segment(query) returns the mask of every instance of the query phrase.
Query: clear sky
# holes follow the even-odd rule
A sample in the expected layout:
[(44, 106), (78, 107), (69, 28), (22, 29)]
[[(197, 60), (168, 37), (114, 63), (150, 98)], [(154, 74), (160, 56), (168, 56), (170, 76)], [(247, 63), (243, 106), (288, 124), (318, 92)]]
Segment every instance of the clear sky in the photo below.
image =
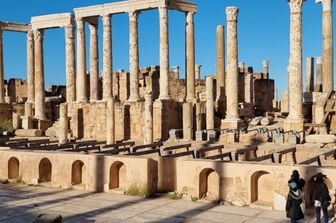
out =
[[(216, 26), (221, 24), (225, 25), (226, 21), (225, 6), (235, 6), (239, 7), (238, 23), (239, 61), (245, 62), (246, 66), (253, 66), (254, 71), (262, 71), (262, 60), (267, 58), (270, 62), (270, 77), (276, 80), (276, 85), (280, 92), (287, 88), (287, 69), (289, 54), (289, 8), (287, 0), (195, 0), (198, 6), (198, 11), (195, 16), (196, 64), (202, 64), (201, 77), (215, 73), (215, 64), (216, 52), (215, 48), (216, 38)], [(68, 12), (72, 12), (72, 8), (113, 2), (117, 0), (88, 0), (84, 1), (74, 0), (59, 0), (55, 1), (37, 0), (12, 0), (2, 2), (0, 9), (0, 20), (14, 22), (29, 23), (32, 16)], [(45, 32), (44, 52), (46, 87), (52, 84), (65, 84), (65, 41), (63, 29), (50, 29)], [(139, 37), (140, 63), (141, 67), (159, 64), (159, 22), (157, 10), (142, 12), (139, 17)], [(303, 64), (307, 56), (321, 56), (322, 36), (321, 26), (322, 20), (322, 6), (313, 0), (309, 0), (304, 3), (303, 10)], [(4, 32), (4, 48), (5, 78), (26, 78), (26, 37), (23, 33)], [(128, 15), (124, 14), (119, 14), (112, 17), (113, 70), (121, 69), (129, 71), (129, 38)], [(181, 67), (181, 76), (184, 77), (184, 63), (185, 16), (182, 12), (169, 11), (170, 61), (171, 66), (177, 65)], [(102, 69), (102, 29), (100, 20), (99, 41), (100, 71)]]

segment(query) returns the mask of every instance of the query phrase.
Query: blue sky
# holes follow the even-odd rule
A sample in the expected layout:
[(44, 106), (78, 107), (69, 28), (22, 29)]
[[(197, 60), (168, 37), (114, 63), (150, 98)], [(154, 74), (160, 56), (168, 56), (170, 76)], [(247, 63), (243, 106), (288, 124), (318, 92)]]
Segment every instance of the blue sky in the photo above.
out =
[[(198, 6), (198, 11), (195, 17), (196, 63), (202, 64), (201, 76), (215, 74), (215, 60), (216, 54), (215, 45), (217, 25), (226, 23), (225, 6), (239, 6), (238, 30), (239, 48), (239, 60), (258, 71), (262, 71), (262, 59), (270, 59), (270, 77), (276, 80), (276, 85), (280, 92), (287, 88), (287, 73), (286, 68), (288, 64), (289, 50), (289, 7), (286, 0), (195, 0)], [(116, 0), (99, 0), (95, 1), (63, 0), (52, 1), (40, 0), (12, 0), (3, 2), (0, 8), (0, 20), (14, 22), (29, 23), (30, 17), (40, 15), (67, 12), (72, 12), (73, 8), (112, 2)], [(52, 84), (65, 84), (65, 64), (64, 29), (52, 29), (45, 32), (44, 51), (46, 87)], [(141, 12), (139, 19), (140, 65), (141, 67), (159, 64), (159, 22), (157, 10)], [(304, 3), (303, 12), (303, 63), (306, 56), (321, 56), (322, 36), (321, 32), (322, 12), (322, 6), (313, 0), (309, 0)], [(4, 48), (5, 78), (26, 78), (26, 36), (21, 33), (4, 32)], [(113, 70), (120, 69), (129, 70), (129, 50), (128, 46), (129, 38), (128, 15), (124, 14), (112, 16), (113, 54)], [(184, 67), (184, 55), (185, 17), (183, 13), (175, 11), (169, 11), (170, 50), (170, 66), (180, 65), (183, 77)], [(99, 39), (100, 71), (102, 68), (102, 28), (100, 25)]]

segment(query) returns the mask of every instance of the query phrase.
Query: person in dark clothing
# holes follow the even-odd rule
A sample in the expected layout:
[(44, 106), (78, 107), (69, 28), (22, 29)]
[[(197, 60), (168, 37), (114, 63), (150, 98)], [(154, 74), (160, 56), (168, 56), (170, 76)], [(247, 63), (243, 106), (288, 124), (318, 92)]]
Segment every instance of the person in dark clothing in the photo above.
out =
[(301, 205), (303, 199), (301, 190), (298, 189), (296, 182), (293, 181), (289, 183), (289, 187), (290, 187), (289, 193), (287, 197), (286, 208), (285, 207), (286, 211), (287, 217), (291, 219), (291, 223), (297, 223), (297, 221), (305, 217), (300, 206), (300, 203)]
[(305, 187), (305, 181), (302, 177), (301, 179), (299, 173), (297, 170), (293, 170), (292, 173), (290, 180), (289, 179), (288, 183), (293, 182), (295, 182), (297, 185), (297, 189), (301, 190), (302, 193), (303, 189), (304, 185)]
[(329, 190), (324, 182), (326, 175), (322, 174), (323, 173), (318, 173), (316, 176), (314, 185), (313, 190), (311, 194), (311, 200), (314, 204), (314, 205), (316, 212), (316, 223), (320, 223), (321, 222), (320, 217), (321, 219), (321, 209), (322, 209), (324, 217), (324, 223), (328, 223), (329, 218), (328, 213), (328, 207), (330, 204), (331, 198), (329, 194)]

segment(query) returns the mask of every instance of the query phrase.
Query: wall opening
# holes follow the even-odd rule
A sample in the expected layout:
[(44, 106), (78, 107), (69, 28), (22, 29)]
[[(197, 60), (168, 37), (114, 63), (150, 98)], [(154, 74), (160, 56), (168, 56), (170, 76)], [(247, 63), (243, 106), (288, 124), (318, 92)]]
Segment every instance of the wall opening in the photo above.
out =
[(8, 164), (8, 178), (11, 179), (15, 179), (19, 178), (19, 164), (20, 166), (19, 160), (15, 157), (13, 157), (9, 159)]
[(274, 188), (275, 188), (273, 176), (269, 173), (265, 171), (258, 171), (251, 176), (251, 203), (255, 203), (260, 205), (265, 206), (273, 207), (274, 199)]
[[(307, 181), (305, 187), (304, 186), (305, 198), (305, 202), (306, 208), (311, 208), (313, 207), (310, 201), (310, 197), (313, 190), (316, 175), (314, 175)], [(326, 177), (324, 180), (325, 185), (326, 184), (329, 191), (330, 196), (332, 200), (331, 202), (333, 203), (335, 198), (334, 189), (333, 190), (333, 185), (330, 179)], [(330, 205), (329, 208), (333, 206), (331, 205)]]
[(72, 165), (72, 180), (71, 178), (72, 185), (77, 185), (82, 183), (82, 178), (84, 163), (82, 161), (79, 160), (75, 161)]
[(52, 165), (49, 159), (45, 158), (44, 158), (40, 161), (39, 166), (39, 177), (38, 182), (41, 183), (51, 182), (52, 170)]
[(203, 198), (209, 200), (218, 200), (219, 198), (219, 177), (218, 173), (214, 170), (209, 168), (206, 168), (200, 172), (199, 179), (199, 198)]
[(123, 162), (117, 161), (112, 164), (110, 170), (110, 178), (109, 189), (116, 189), (125, 190), (126, 188), (126, 167)]

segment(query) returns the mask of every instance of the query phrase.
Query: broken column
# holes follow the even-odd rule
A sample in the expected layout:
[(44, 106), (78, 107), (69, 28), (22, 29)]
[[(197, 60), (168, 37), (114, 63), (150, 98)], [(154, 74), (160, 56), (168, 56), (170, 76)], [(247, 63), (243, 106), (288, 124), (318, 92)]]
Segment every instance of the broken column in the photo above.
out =
[(193, 101), (196, 99), (195, 90), (195, 50), (194, 29), (194, 12), (187, 12), (186, 17), (186, 73), (187, 89), (186, 100), (189, 101)]
[(153, 104), (152, 93), (150, 92), (145, 95), (145, 115), (144, 120), (145, 118), (144, 131), (144, 144), (148, 144), (153, 143)]
[(44, 72), (43, 51), (43, 30), (35, 30), (34, 33), (34, 42), (35, 54), (34, 58), (35, 62), (35, 118), (39, 119), (40, 120), (44, 120), (46, 119), (45, 108), (45, 92), (44, 85), (45, 87), (44, 78)]
[(317, 0), (316, 2), (322, 3), (323, 12), (322, 23), (322, 33), (323, 37), (322, 52), (323, 61), (322, 62), (322, 74), (323, 86), (322, 88), (323, 92), (327, 93), (333, 90), (334, 90), (334, 80), (333, 76), (334, 68), (334, 56), (333, 49), (334, 51), (333, 36), (333, 15), (332, 6), (333, 0)]
[(139, 58), (138, 37), (138, 12), (136, 11), (132, 11), (134, 12), (129, 12), (129, 16), (130, 38), (130, 89), (130, 95), (128, 100), (134, 102), (134, 101), (138, 101), (140, 100), (139, 89)]
[(165, 7), (159, 7), (160, 27), (160, 92), (159, 99), (162, 100), (166, 100), (170, 98), (169, 93), (169, 42), (168, 21), (168, 9)]
[(4, 69), (3, 52), (3, 36), (2, 38), (3, 33), (0, 29), (0, 103), (5, 103), (5, 98), (4, 81)]
[(59, 143), (64, 143), (68, 142), (68, 127), (69, 129), (68, 122), (68, 104), (66, 103), (61, 103), (59, 107), (59, 113), (60, 117), (59, 122), (59, 128), (58, 135)]
[(112, 43), (111, 22), (111, 16), (109, 15), (105, 15), (102, 17), (103, 25), (103, 81), (102, 86), (103, 84), (102, 90), (103, 96), (103, 100), (107, 100), (112, 98)]
[(264, 60), (262, 61), (263, 67), (263, 75), (264, 73), (263, 79), (269, 79), (269, 62), (268, 60)]
[(216, 50), (216, 72), (217, 82), (216, 97), (216, 101), (225, 99), (225, 54), (224, 35), (224, 27), (223, 25), (219, 25), (218, 27), (217, 25)]
[(106, 143), (109, 144), (114, 144), (115, 142), (115, 109), (114, 100), (115, 99), (111, 98), (106, 102), (107, 104), (107, 108), (106, 125)]
[(35, 95), (34, 76), (34, 34), (32, 30), (29, 30), (27, 34), (27, 101), (31, 103), (34, 103), (35, 99)]
[(322, 57), (316, 57), (316, 79), (314, 87), (314, 91), (317, 92), (321, 92), (322, 90)]
[(192, 103), (188, 102), (187, 102), (183, 104), (183, 136), (184, 140), (192, 140), (193, 136), (193, 108)]
[(202, 65), (196, 64), (195, 67), (195, 79), (198, 80), (200, 79), (200, 74)]
[(90, 36), (90, 101), (97, 101), (98, 99), (98, 95), (99, 77), (99, 73), (98, 54), (98, 37), (97, 33), (98, 25), (97, 26), (98, 21), (95, 21), (96, 24), (89, 24)]
[(77, 102), (87, 102), (87, 95), (86, 90), (87, 86), (86, 75), (86, 54), (85, 33), (85, 22), (82, 18), (78, 18), (77, 20), (76, 18), (77, 30), (77, 81)]
[(310, 92), (314, 91), (314, 58), (312, 57), (307, 57), (306, 60), (306, 88), (305, 90), (306, 92)]
[(65, 48), (66, 54), (66, 61), (65, 59), (66, 67), (66, 101), (69, 102), (75, 102), (76, 100), (76, 69), (75, 60), (76, 62), (75, 55), (75, 38), (74, 27), (72, 24), (65, 27), (65, 38), (66, 50)]
[(222, 122), (222, 128), (228, 128), (235, 129), (239, 128), (242, 122), (239, 116), (238, 109), (238, 51), (237, 28), (237, 20), (239, 9), (236, 7), (226, 7), (227, 23), (227, 68), (226, 87), (227, 107), (226, 118)]
[(301, 132), (304, 127), (304, 122), (302, 108), (302, 8), (303, 0), (289, 0), (290, 14), (290, 46), (289, 69), (288, 85), (289, 89), (289, 114), (284, 123), (284, 127), (285, 131), (294, 130)]

